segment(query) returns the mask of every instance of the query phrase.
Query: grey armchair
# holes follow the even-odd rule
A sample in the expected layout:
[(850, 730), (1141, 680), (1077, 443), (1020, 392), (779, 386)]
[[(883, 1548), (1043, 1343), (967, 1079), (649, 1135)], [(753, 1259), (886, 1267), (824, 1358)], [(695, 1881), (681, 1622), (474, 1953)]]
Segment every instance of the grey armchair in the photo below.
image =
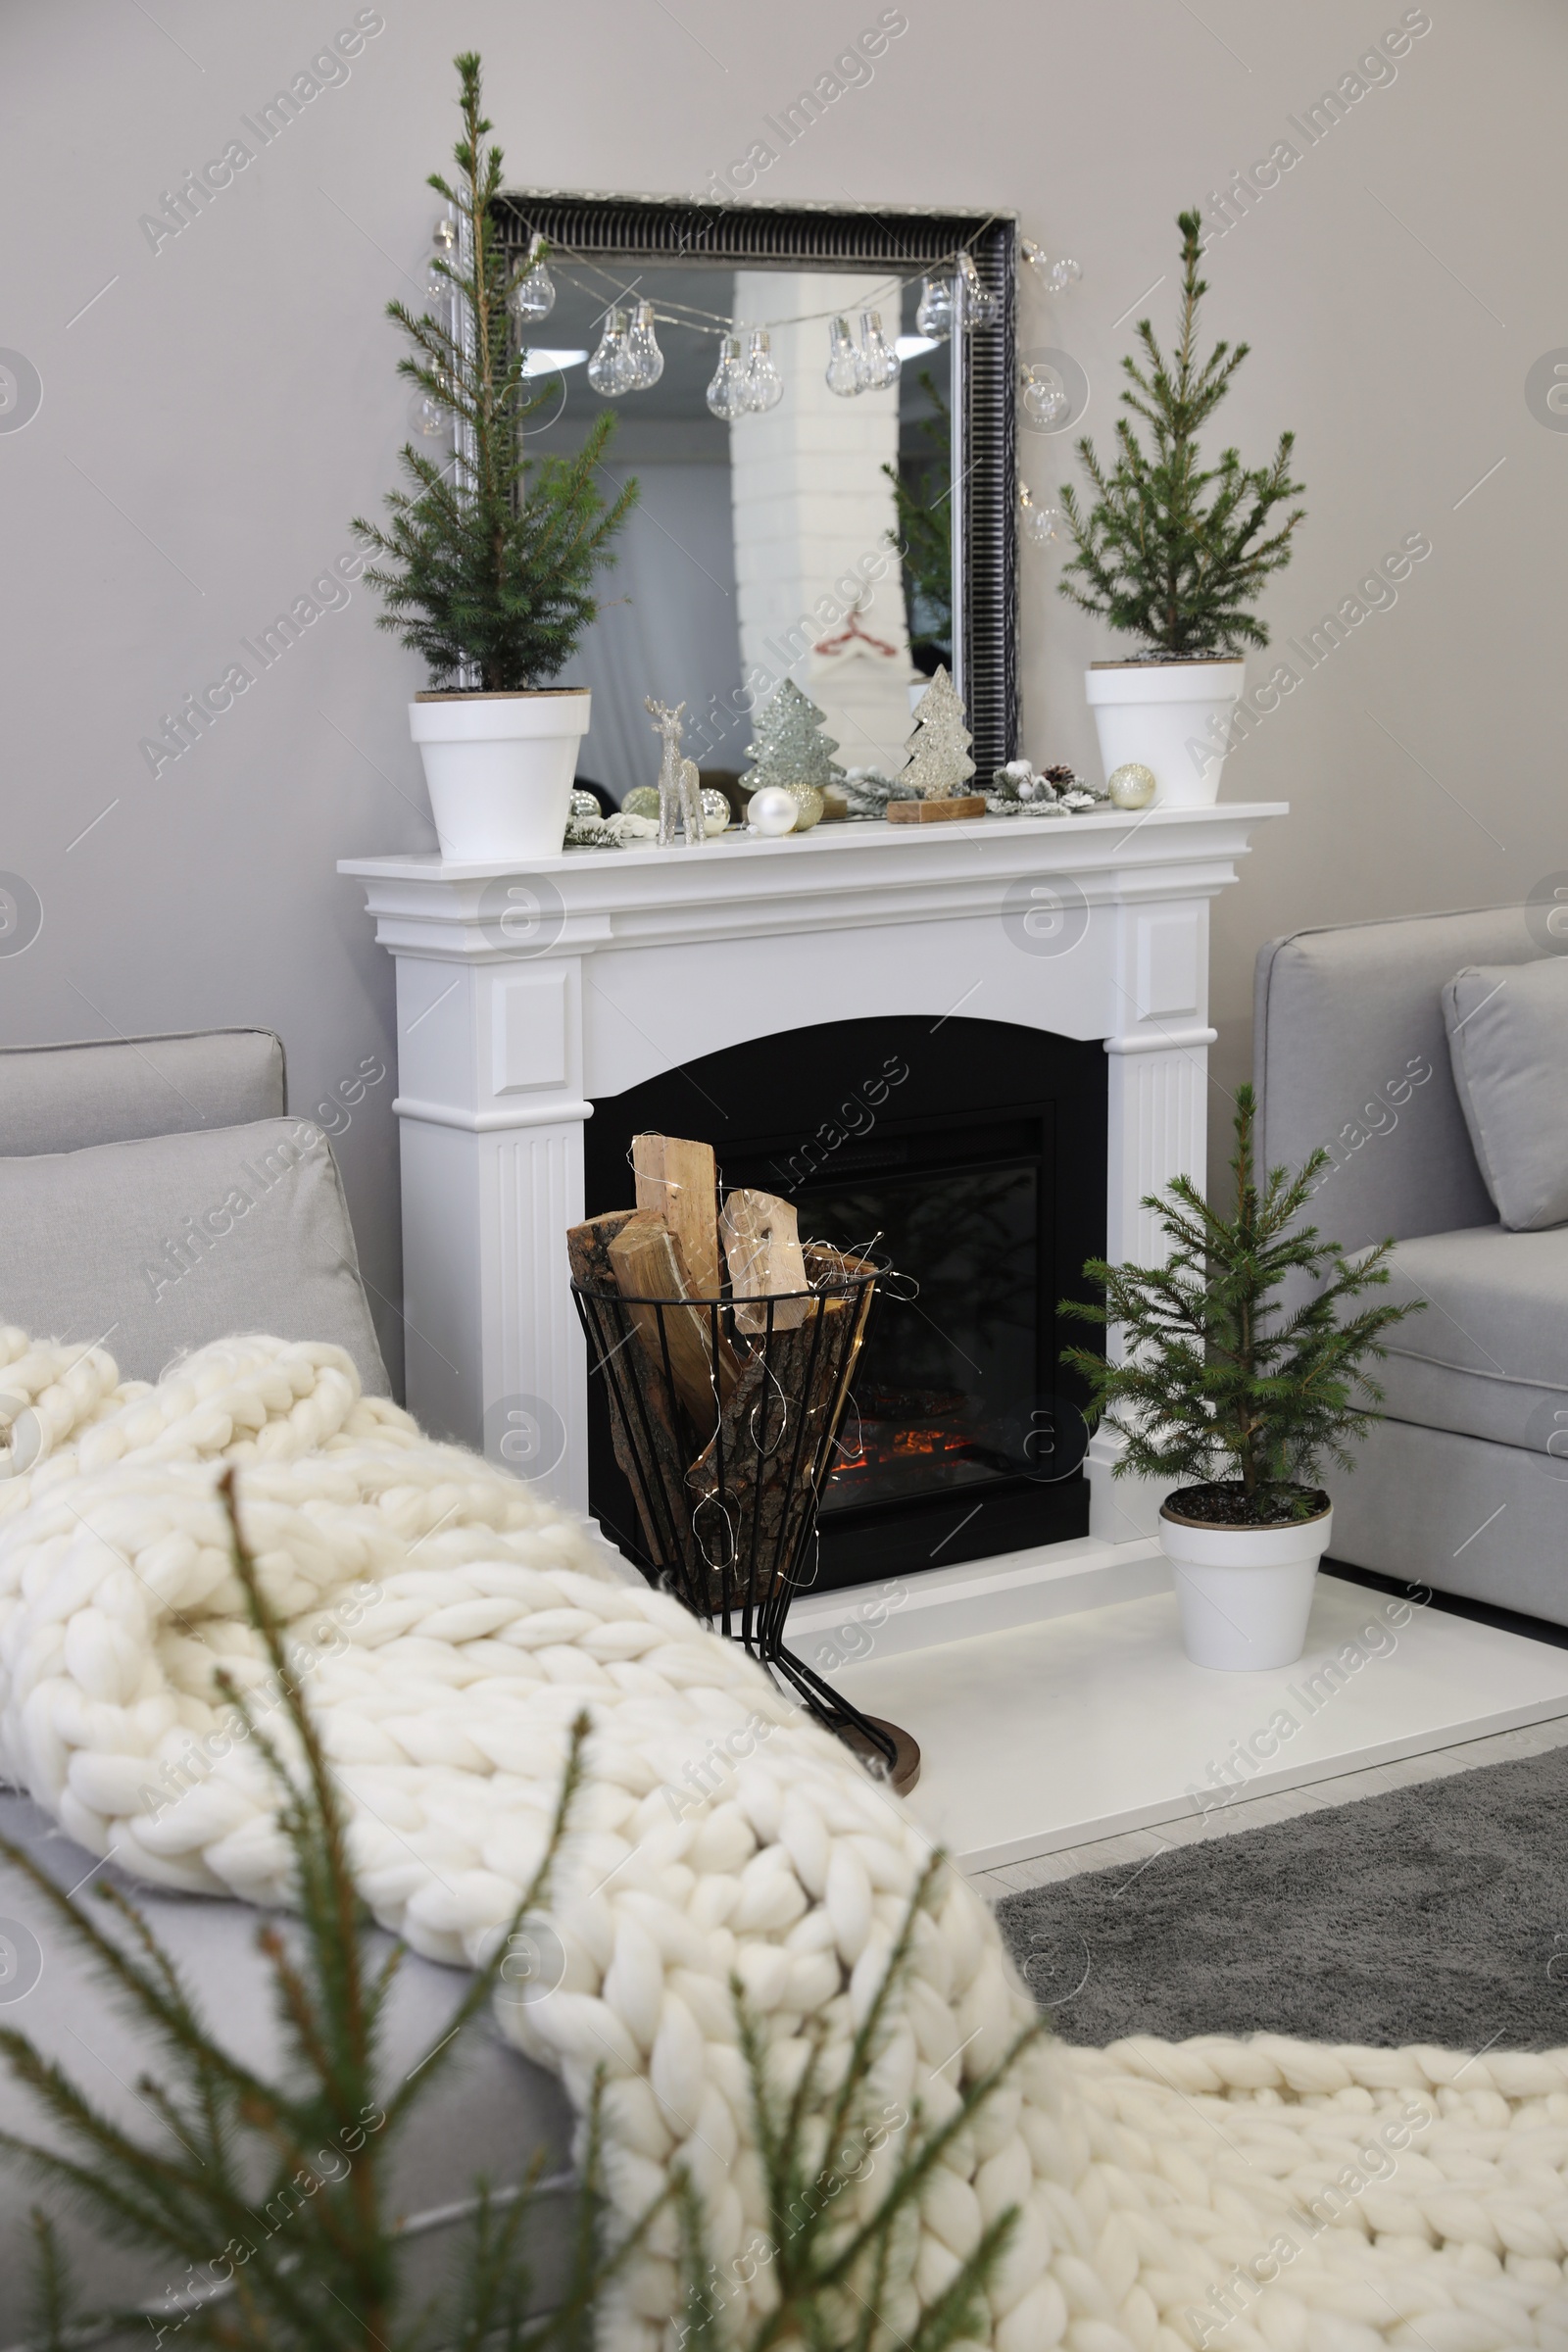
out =
[[(224, 1032), (0, 1053), (0, 1161), (182, 1133), (203, 1141), (285, 1112), (285, 1076), (282, 1044), (265, 1031)], [(432, 2094), (395, 2185), (417, 2271), (434, 2273), (462, 2230), (477, 2175), (499, 2190), (515, 2184), (542, 2148), (555, 2198), (569, 2197), (570, 2110), (559, 2084), (478, 2025)], [(71, 1947), (63, 1942), (25, 1876), (0, 1862), (0, 2021), (25, 2033), (125, 2126), (152, 2123), (133, 2086), (152, 2059)], [(266, 1966), (254, 1948), (260, 1915), (237, 1902), (133, 1890), (154, 1930), (180, 1964), (212, 2022), (247, 2060), (270, 2062), (278, 2047)], [(393, 2002), (388, 2060), (395, 2081), (435, 2038), (467, 1984), (463, 1973), (406, 1955)], [(123, 2250), (91, 2257), (80, 2225), (68, 2213), (59, 2218), (83, 2301), (159, 2304), (182, 2286)], [(18, 2352), (31, 2204), (43, 2200), (10, 2165), (0, 2167), (0, 2352)], [(0, 1832), (69, 1887), (95, 1883), (104, 1873), (22, 1793), (0, 1789)], [(289, 1319), (301, 1310), (287, 1265), (279, 1263), (275, 1327), (288, 1336), (335, 1339), (355, 1352), (373, 1380), (380, 1358), (365, 1364), (368, 1319), (356, 1275), (315, 1298), (337, 1302), (341, 1327), (293, 1332)], [(19, 1239), (0, 1228), (0, 1320), (27, 1321), (7, 1304), (13, 1291), (32, 1288), (39, 1269), (21, 1265)], [(47, 2137), (18, 2087), (0, 2073), (0, 2127)], [(181, 1332), (184, 1345), (224, 1336), (224, 1294), (191, 1285), (191, 1298), (211, 1297), (216, 1328)], [(552, 2283), (548, 2245), (540, 2258), (541, 2292)]]

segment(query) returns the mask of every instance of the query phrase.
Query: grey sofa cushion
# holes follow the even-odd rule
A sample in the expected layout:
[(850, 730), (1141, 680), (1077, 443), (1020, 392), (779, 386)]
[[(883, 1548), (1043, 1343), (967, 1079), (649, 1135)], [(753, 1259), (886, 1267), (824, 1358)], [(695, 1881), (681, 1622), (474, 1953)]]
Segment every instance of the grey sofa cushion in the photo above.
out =
[(1312, 1205), (1313, 1221), (1348, 1248), (1359, 1249), (1385, 1237), (1441, 1233), (1490, 1222), (1494, 1211), (1470, 1143), (1451, 1073), (1441, 1000), (1443, 986), (1463, 963), (1521, 965), (1542, 956), (1521, 906), (1401, 918), (1306, 932), (1267, 943), (1257, 956), (1254, 998), (1254, 1075), (1260, 1091), (1259, 1154), (1265, 1165), (1298, 1164), (1317, 1147), (1327, 1148), (1334, 1165)]
[(1385, 1411), (1395, 1419), (1560, 1457), (1568, 1445), (1568, 1227), (1515, 1234), (1496, 1224), (1400, 1242), (1393, 1254), (1389, 1298), (1426, 1298), (1427, 1308), (1394, 1328), (1388, 1361), (1376, 1371), (1386, 1392)]
[(108, 1348), (126, 1377), (153, 1380), (180, 1353), (231, 1333), (267, 1332), (285, 1339), (333, 1341), (352, 1355), (367, 1393), (386, 1395), (388, 1384), (358, 1269), (353, 1234), (329, 1145), (310, 1121), (277, 1120), (0, 1160), (0, 1317), (41, 1337)]
[[(558, 2180), (568, 2166), (572, 2116), (560, 2082), (500, 2041), (487, 2016), (468, 2024), (405, 2139), (390, 2182), (395, 2209), (405, 2215), (416, 2282), (433, 2287), (461, 2245), (463, 2207), (481, 2173), (499, 2189), (516, 2183), (541, 2150), (546, 2176)], [(42, 1896), (20, 1871), (0, 1860), (0, 1917), (19, 1964), (0, 1979), (0, 2019), (53, 2057), (121, 2127), (152, 2142), (156, 2121), (132, 2088), (143, 2072), (166, 2075), (160, 2052), (133, 2027), (55, 1923)], [(180, 1966), (208, 2022), (236, 2055), (270, 2072), (280, 2061), (268, 1966), (254, 1948), (263, 1914), (235, 1901), (130, 1889), (155, 1932)], [(28, 2209), (40, 2201), (56, 2211), (75, 2290), (83, 2304), (159, 2300), (190, 2282), (161, 2259), (96, 2244), (79, 2210), (46, 2194), (10, 2163), (0, 2170), (0, 2346), (19, 2341), (29, 2240)], [(470, 1978), (406, 1952), (397, 1977), (386, 2023), (384, 2097), (442, 2034)], [(110, 1874), (57, 1831), (28, 1799), (0, 1791), (0, 1835), (29, 1853), (67, 1888), (91, 1879), (79, 1901)], [(540, 2301), (549, 2302), (558, 2286), (571, 2190), (564, 2181), (541, 2211)], [(0, 2128), (48, 2140), (50, 2128), (0, 2065)], [(372, 1933), (372, 1961), (385, 1956), (392, 1938)], [(146, 2328), (123, 2340), (147, 2352)]]
[(0, 1156), (53, 1152), (175, 1132), (229, 1127), (281, 1115), (285, 1108), (284, 1050), (276, 1035), (262, 1030), (225, 1030), (201, 1033), (0, 1051)]
[(1444, 987), (1443, 1002), (1454, 1080), (1480, 1168), (1502, 1225), (1517, 1231), (1535, 1231), (1568, 1222), (1568, 959), (1550, 956), (1524, 966), (1468, 966)]

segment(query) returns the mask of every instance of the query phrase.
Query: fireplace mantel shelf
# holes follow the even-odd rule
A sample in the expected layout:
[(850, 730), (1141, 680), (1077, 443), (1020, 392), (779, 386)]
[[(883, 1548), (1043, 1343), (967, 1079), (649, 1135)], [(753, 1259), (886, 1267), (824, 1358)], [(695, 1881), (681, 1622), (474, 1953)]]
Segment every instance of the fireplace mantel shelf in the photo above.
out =
[[(1237, 803), (1134, 815), (1113, 811), (1061, 819), (993, 818), (930, 828), (864, 822), (821, 824), (807, 835), (765, 840), (737, 829), (694, 850), (637, 842), (619, 851), (572, 850), (522, 864), (447, 861), (435, 852), (341, 860), (338, 871), (363, 881), (382, 945), (437, 957), (507, 959), (522, 945), (529, 956), (588, 954), (599, 948), (836, 930), (1005, 911), (1009, 887), (1035, 877), (1065, 876), (1090, 904), (1179, 890), (1206, 896), (1235, 877), (1231, 861), (1247, 853), (1249, 835), (1260, 822), (1288, 814), (1288, 803)], [(534, 891), (509, 894), (506, 885), (535, 883)]]
[[(1283, 803), (1223, 803), (1209, 808), (909, 827), (837, 822), (774, 842), (736, 832), (701, 846), (567, 852), (521, 866), (446, 862), (433, 853), (344, 860), (397, 967), (408, 1400), (426, 1427), (482, 1448), (581, 1508), (587, 1503), (585, 1351), (569, 1295), (564, 1232), (584, 1214), (584, 1126), (599, 1102), (716, 1053), (827, 1023), (913, 1016), (985, 1021), (1103, 1045), (1107, 1057), (1106, 1255), (1148, 1262), (1160, 1237), (1142, 1201), (1182, 1172), (1203, 1182), (1207, 1097), (1209, 903), (1235, 882), (1254, 830), (1289, 811)], [(1092, 1531), (1117, 1547), (1148, 1537), (1149, 1517), (1126, 1483), (1111, 1491), (1112, 1444), (1102, 1431), (1091, 1446)], [(722, 1113), (694, 1090), (692, 1133), (722, 1142)], [(538, 1449), (519, 1463), (516, 1432), (526, 1428)]]

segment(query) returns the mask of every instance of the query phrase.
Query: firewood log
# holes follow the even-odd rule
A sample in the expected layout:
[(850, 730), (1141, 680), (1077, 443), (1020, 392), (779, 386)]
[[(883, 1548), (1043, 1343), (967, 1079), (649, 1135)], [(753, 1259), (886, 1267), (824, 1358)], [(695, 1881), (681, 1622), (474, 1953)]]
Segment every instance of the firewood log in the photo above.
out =
[(693, 1297), (692, 1279), (678, 1240), (658, 1212), (642, 1209), (630, 1217), (608, 1246), (608, 1255), (640, 1344), (639, 1351), (648, 1376), (662, 1391), (672, 1390), (700, 1447), (712, 1435), (722, 1394), (733, 1384), (739, 1366), (729, 1342), (713, 1329), (717, 1318), (712, 1305), (662, 1303)]
[(631, 1310), (622, 1301), (611, 1246), (631, 1226), (662, 1227), (654, 1211), (620, 1210), (602, 1214), (568, 1230), (567, 1245), (571, 1272), (580, 1289), (589, 1292), (590, 1376), (605, 1380), (614, 1457), (632, 1492), (648, 1556), (661, 1568), (679, 1571), (687, 1557), (685, 1478), (691, 1446), (682, 1432), (660, 1358), (650, 1363)]
[(716, 1299), (721, 1288), (716, 1223), (716, 1166), (711, 1145), (649, 1132), (634, 1136), (632, 1146), (637, 1208), (659, 1210), (679, 1246), (689, 1277), (692, 1296)]
[[(806, 1293), (808, 1286), (795, 1207), (785, 1200), (760, 1191), (737, 1190), (727, 1195), (719, 1224), (734, 1298), (736, 1329), (748, 1334), (788, 1331), (801, 1325), (810, 1311), (809, 1300), (804, 1298), (779, 1298), (780, 1295)], [(766, 1298), (781, 1299), (771, 1310), (756, 1302)]]

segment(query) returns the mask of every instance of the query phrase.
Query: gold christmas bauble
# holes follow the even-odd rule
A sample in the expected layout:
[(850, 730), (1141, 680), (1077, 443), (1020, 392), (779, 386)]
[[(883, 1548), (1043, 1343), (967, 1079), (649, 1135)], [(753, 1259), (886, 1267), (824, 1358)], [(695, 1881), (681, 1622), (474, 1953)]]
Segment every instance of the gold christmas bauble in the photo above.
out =
[(798, 812), (794, 829), (799, 832), (809, 830), (820, 820), (824, 808), (823, 794), (817, 786), (804, 782), (792, 782), (783, 787), (797, 803)]
[(632, 787), (624, 796), (621, 805), (621, 812), (658, 820), (662, 811), (659, 789), (653, 786)]
[(701, 795), (705, 834), (710, 837), (724, 832), (731, 820), (730, 807), (725, 795), (714, 787), (704, 788)]
[(1112, 805), (1121, 809), (1136, 810), (1148, 807), (1152, 801), (1157, 790), (1157, 777), (1146, 764), (1134, 761), (1119, 765), (1107, 779), (1107, 790)]

